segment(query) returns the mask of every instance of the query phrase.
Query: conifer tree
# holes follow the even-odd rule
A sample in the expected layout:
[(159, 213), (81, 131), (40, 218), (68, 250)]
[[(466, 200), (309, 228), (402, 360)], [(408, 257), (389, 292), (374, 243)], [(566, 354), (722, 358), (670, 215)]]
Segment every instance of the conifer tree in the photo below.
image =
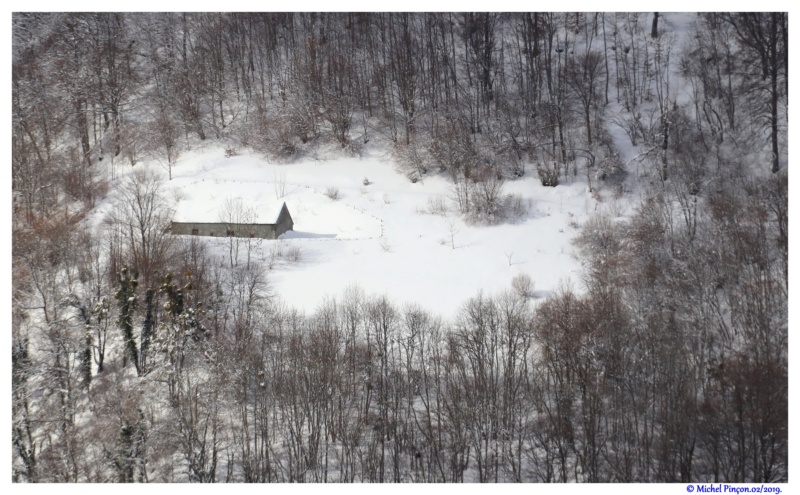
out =
[(23, 468), (19, 469), (15, 467), (13, 475), (16, 482), (22, 475), (26, 481), (36, 481), (37, 449), (32, 430), (30, 419), (28, 380), (31, 374), (31, 368), (32, 364), (29, 351), (27, 338), (14, 339), (12, 349), (12, 411), (13, 417), (12, 440), (14, 451), (21, 461)]
[(116, 451), (113, 455), (112, 463), (117, 473), (119, 483), (146, 482), (145, 464), (144, 460), (146, 443), (146, 431), (142, 415), (140, 410), (140, 420), (134, 423), (127, 420), (123, 422), (117, 442)]
[(148, 288), (145, 295), (146, 314), (142, 329), (140, 348), (140, 368), (142, 373), (147, 373), (147, 356), (150, 345), (154, 323), (153, 316), (153, 299), (154, 293), (153, 289)]
[(120, 310), (120, 314), (118, 320), (118, 324), (123, 334), (126, 350), (125, 364), (127, 364), (127, 359), (129, 356), (136, 368), (138, 376), (140, 374), (139, 359), (137, 346), (133, 334), (133, 314), (136, 308), (137, 303), (135, 293), (138, 283), (138, 272), (134, 271), (131, 277), (126, 266), (121, 271), (119, 275), (119, 287), (116, 293), (116, 297)]
[(91, 326), (87, 324), (85, 334), (85, 346), (80, 355), (80, 367), (84, 385), (88, 388), (92, 379), (92, 350), (93, 342), (91, 330)]

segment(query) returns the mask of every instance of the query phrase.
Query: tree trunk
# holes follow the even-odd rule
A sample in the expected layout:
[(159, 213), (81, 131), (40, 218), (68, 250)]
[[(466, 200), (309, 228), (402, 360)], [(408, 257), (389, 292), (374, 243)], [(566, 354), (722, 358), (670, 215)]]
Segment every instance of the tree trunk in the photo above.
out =
[(658, 22), (659, 14), (658, 12), (654, 12), (651, 31), (651, 37), (655, 40), (658, 36)]
[(771, 98), (771, 130), (772, 152), (772, 172), (776, 174), (779, 170), (778, 124), (778, 42), (778, 19), (779, 13), (773, 12), (771, 15), (771, 20), (769, 40), (770, 44), (769, 48), (770, 58)]

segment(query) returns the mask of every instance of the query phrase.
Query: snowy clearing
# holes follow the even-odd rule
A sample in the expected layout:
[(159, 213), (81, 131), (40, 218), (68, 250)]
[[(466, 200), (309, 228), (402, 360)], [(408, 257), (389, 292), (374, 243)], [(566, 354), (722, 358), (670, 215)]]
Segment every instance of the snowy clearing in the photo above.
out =
[[(285, 201), (294, 221), (294, 229), (278, 241), (260, 240), (255, 257), (266, 261), (277, 244), (297, 246), (302, 254), (293, 262), (274, 265), (268, 274), (273, 293), (292, 306), (311, 312), (328, 296), (340, 294), (345, 287), (356, 284), (369, 293), (385, 294), (404, 303), (415, 302), (446, 317), (453, 316), (464, 302), (482, 290), (491, 293), (509, 288), (514, 275), (527, 273), (535, 283), (534, 297), (543, 297), (565, 283), (579, 289), (579, 266), (570, 243), (585, 220), (598, 211), (613, 210), (615, 205), (599, 203), (589, 195), (585, 182), (578, 180), (547, 189), (530, 173), (520, 179), (504, 183), (504, 192), (517, 194), (527, 203), (528, 213), (512, 222), (495, 225), (469, 225), (461, 219), (450, 201), (452, 183), (444, 176), (428, 176), (414, 184), (385, 160), (373, 157), (336, 159), (328, 161), (307, 160), (291, 165), (275, 165), (255, 155), (226, 157), (223, 148), (186, 153), (173, 169), (173, 180), (167, 183), (168, 196), (177, 200), (176, 210), (182, 218), (191, 215), (197, 221), (220, 221), (213, 208), (225, 198), (238, 198), (260, 210)], [(228, 240), (197, 237), (224, 259)], [(338, 193), (338, 199), (329, 198), (331, 191)]]

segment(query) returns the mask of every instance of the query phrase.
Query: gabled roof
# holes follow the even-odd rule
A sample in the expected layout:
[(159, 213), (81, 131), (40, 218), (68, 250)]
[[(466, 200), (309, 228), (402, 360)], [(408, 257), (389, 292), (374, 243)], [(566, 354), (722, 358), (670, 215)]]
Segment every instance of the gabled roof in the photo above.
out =
[(284, 201), (275, 200), (273, 191), (263, 191), (264, 184), (237, 184), (237, 194), (233, 195), (229, 193), (209, 196), (184, 189), (184, 193), (175, 210), (172, 220), (176, 222), (209, 223), (272, 224), (276, 223), (283, 209), (289, 212)]
[(290, 213), (289, 214), (288, 208), (284, 202), (281, 208), (278, 210), (278, 214), (277, 214), (273, 223), (277, 223), (285, 211), (285, 217), (286, 215), (293, 224), (293, 220)]

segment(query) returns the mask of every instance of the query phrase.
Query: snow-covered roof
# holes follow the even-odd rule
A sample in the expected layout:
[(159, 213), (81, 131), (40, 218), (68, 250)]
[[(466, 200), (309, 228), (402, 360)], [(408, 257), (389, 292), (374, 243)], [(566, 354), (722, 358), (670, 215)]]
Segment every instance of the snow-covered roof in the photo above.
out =
[(172, 221), (180, 222), (209, 223), (273, 224), (277, 222), (282, 208), (285, 203), (281, 200), (276, 200), (273, 190), (266, 190), (263, 183), (251, 183), (247, 184), (237, 183), (233, 186), (229, 183), (203, 182), (189, 187), (183, 190), (183, 196), (178, 203)]

